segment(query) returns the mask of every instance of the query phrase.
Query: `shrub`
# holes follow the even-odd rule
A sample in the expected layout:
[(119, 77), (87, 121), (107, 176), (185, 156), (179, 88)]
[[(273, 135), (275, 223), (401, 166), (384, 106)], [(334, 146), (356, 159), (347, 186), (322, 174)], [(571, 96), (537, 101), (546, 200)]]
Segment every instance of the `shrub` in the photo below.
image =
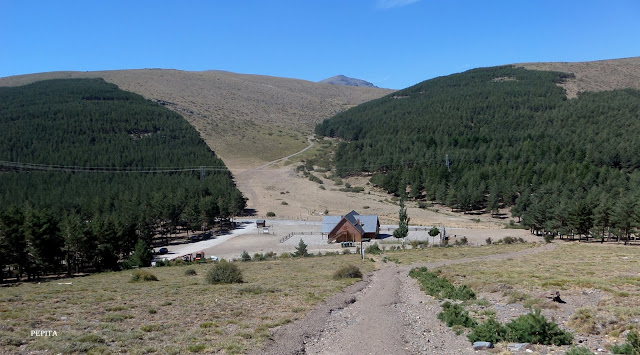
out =
[(502, 324), (492, 317), (487, 320), (487, 321), (476, 326), (468, 336), (469, 342), (484, 341), (488, 342), (497, 343), (503, 341), (506, 334), (506, 328)]
[(554, 235), (546, 235), (545, 234), (544, 239), (546, 243), (551, 243), (555, 237)]
[(266, 256), (261, 253), (255, 253), (252, 260), (257, 261), (265, 261), (267, 259)]
[(241, 255), (241, 259), (244, 263), (245, 262), (251, 261), (251, 257), (247, 251), (245, 249)]
[(417, 279), (420, 284), (422, 289), (428, 294), (434, 297), (441, 299), (445, 298), (457, 300), (468, 300), (475, 299), (476, 296), (473, 290), (465, 285), (456, 288), (449, 280), (440, 278), (434, 273), (428, 271), (426, 267), (415, 268), (410, 271), (409, 276)]
[(143, 270), (136, 270), (133, 274), (130, 281), (132, 282), (147, 281), (158, 281), (157, 277), (151, 273), (147, 271)]
[(437, 316), (438, 319), (445, 322), (448, 327), (452, 327), (457, 325), (466, 327), (467, 328), (473, 328), (478, 324), (474, 319), (470, 317), (468, 312), (462, 306), (458, 304), (453, 304), (447, 301), (442, 306), (442, 311)]
[(212, 269), (207, 273), (206, 278), (207, 282), (211, 284), (220, 284), (239, 283), (243, 283), (243, 278), (241, 270), (234, 264), (228, 262), (224, 260), (214, 265)]
[(285, 201), (283, 201), (282, 200), (281, 205), (287, 205), (289, 204)]
[(382, 251), (379, 247), (377, 243), (374, 243), (366, 248), (365, 251), (367, 253), (378, 255), (382, 253)]
[(354, 278), (362, 278), (362, 273), (359, 268), (353, 265), (347, 265), (337, 270), (333, 275), (333, 279)]
[(197, 275), (197, 273), (194, 269), (190, 268), (188, 269), (186, 269), (184, 273), (185, 275), (190, 276)]
[(492, 238), (488, 237), (485, 241), (485, 242), (487, 245), (491, 245), (493, 241), (492, 242)]
[(351, 252), (348, 248), (344, 248), (342, 252), (344, 255), (351, 254)]
[(536, 310), (532, 313), (523, 315), (512, 321), (506, 324), (507, 333), (506, 340), (514, 342), (523, 342), (547, 345), (570, 345), (573, 339), (573, 335), (559, 328), (555, 322), (548, 322), (544, 316), (540, 314), (540, 310)]
[(615, 345), (611, 348), (611, 352), (615, 354), (634, 354), (632, 355), (640, 354), (640, 337), (637, 331), (633, 331), (629, 332), (626, 338), (627, 342), (621, 345)]
[(275, 217), (276, 215), (274, 212), (270, 211), (266, 213), (266, 216), (269, 217)]

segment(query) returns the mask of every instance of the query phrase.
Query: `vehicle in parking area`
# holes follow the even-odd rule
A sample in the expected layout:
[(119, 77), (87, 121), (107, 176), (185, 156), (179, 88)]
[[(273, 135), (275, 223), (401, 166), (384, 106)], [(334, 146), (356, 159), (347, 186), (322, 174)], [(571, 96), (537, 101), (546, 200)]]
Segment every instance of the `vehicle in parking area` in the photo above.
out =
[(198, 253), (197, 251), (193, 260), (196, 261), (204, 261), (205, 257), (205, 253), (203, 251), (199, 251)]
[(165, 247), (163, 247), (158, 250), (158, 254), (163, 255), (163, 254), (167, 254), (168, 253), (168, 249)]
[(218, 261), (220, 259), (216, 256), (212, 256), (214, 255), (210, 256), (210, 260), (214, 261)]

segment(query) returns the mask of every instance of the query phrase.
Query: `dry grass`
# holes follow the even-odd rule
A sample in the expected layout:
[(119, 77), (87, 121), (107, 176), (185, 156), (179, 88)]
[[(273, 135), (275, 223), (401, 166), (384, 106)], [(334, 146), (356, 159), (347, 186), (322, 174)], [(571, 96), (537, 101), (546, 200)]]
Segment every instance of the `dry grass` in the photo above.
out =
[(528, 63), (516, 64), (527, 69), (538, 70), (548, 70), (575, 73), (576, 79), (571, 79), (560, 85), (566, 89), (568, 98), (576, 98), (578, 92), (589, 91), (601, 91), (627, 88), (640, 89), (640, 56), (631, 58), (585, 62), (574, 62)]
[[(36, 350), (48, 350), (54, 353), (65, 353), (107, 350), (114, 352), (140, 353), (161, 351), (166, 353), (215, 352), (239, 353), (256, 348), (266, 340), (274, 328), (300, 318), (317, 303), (356, 280), (352, 279), (333, 280), (332, 274), (346, 263), (357, 265), (363, 272), (373, 271), (373, 263), (360, 261), (357, 255), (342, 255), (317, 258), (285, 259), (262, 262), (239, 263), (246, 283), (229, 285), (208, 285), (204, 277), (213, 264), (202, 264), (153, 269), (160, 282), (130, 283), (131, 271), (98, 274), (88, 277), (71, 279), (72, 285), (59, 284), (55, 281), (38, 284), (28, 284), (0, 289), (0, 353), (12, 353)], [(56, 330), (56, 337), (31, 337), (30, 332), (35, 329)], [(198, 275), (186, 276), (185, 269), (195, 269)], [(25, 344), (21, 349), (15, 346)]]
[[(577, 307), (588, 300), (591, 305), (576, 309), (571, 315), (568, 324), (579, 332), (587, 334), (607, 334), (616, 336), (626, 329), (639, 326), (640, 303), (640, 275), (637, 270), (640, 259), (640, 249), (628, 246), (575, 243), (557, 245), (555, 251), (509, 260), (475, 262), (466, 264), (451, 265), (441, 269), (443, 277), (463, 283), (480, 292), (502, 292), (509, 302), (522, 303), (526, 306), (535, 306), (543, 308), (558, 306), (531, 296), (537, 294), (546, 294), (551, 290), (562, 290), (563, 295), (574, 295)], [(600, 291), (605, 295), (598, 301), (592, 298)]]
[(535, 247), (535, 244), (525, 243), (519, 244), (502, 245), (468, 246), (461, 246), (442, 248), (435, 247), (430, 247), (423, 249), (409, 249), (405, 250), (385, 251), (384, 255), (394, 262), (407, 265), (421, 263), (427, 263), (445, 260), (458, 259), (483, 256), (513, 252)]

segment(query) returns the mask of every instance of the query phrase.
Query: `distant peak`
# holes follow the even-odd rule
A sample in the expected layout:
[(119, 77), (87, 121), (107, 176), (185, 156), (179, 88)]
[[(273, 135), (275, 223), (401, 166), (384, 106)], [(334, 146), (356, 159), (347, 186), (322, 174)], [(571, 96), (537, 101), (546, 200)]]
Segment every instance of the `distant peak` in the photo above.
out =
[(337, 75), (320, 81), (321, 83), (325, 83), (337, 85), (353, 86), (360, 87), (369, 87), (376, 88), (378, 87), (369, 82), (359, 79), (352, 78), (342, 75)]

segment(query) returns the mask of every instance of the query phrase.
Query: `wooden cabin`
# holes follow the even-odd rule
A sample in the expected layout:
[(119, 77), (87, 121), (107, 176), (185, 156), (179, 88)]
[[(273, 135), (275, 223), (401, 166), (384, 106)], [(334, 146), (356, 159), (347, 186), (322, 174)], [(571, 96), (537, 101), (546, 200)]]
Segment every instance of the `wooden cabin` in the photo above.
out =
[(327, 216), (323, 217), (322, 226), (322, 233), (328, 235), (328, 242), (360, 242), (366, 239), (374, 239), (378, 237), (380, 225), (378, 216), (374, 215), (359, 215), (356, 211), (352, 211), (345, 216)]

